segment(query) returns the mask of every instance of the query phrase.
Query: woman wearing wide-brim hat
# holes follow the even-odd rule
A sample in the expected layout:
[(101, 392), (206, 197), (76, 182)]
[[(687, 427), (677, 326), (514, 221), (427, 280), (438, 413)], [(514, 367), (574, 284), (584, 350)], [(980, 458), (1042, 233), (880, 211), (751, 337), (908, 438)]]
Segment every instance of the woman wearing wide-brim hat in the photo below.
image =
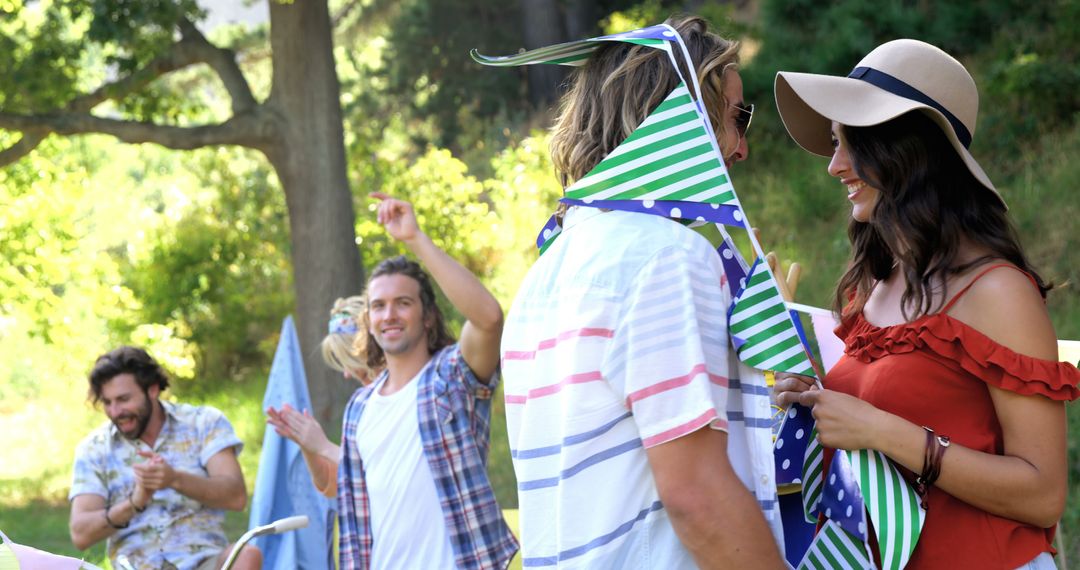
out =
[(921, 494), (927, 509), (924, 528), (909, 562), (908, 568), (1054, 568), (1052, 540), (1067, 494), (1065, 401), (1079, 397), (1080, 370), (1057, 361), (1056, 337), (1044, 304), (1049, 286), (1029, 264), (1009, 221), (1005, 201), (968, 149), (975, 132), (978, 98), (976, 85), (962, 64), (938, 48), (916, 40), (896, 40), (877, 47), (846, 77), (779, 72), (775, 84), (777, 105), (788, 132), (807, 151), (831, 158), (827, 171), (844, 186), (853, 211), (848, 232), (853, 252), (835, 293), (835, 308), (842, 318), (836, 334), (845, 341), (845, 354), (823, 379), (824, 390), (811, 389), (809, 379), (779, 374), (775, 393), (782, 405), (798, 402), (814, 407), (820, 441), (829, 449), (877, 449), (893, 460)]

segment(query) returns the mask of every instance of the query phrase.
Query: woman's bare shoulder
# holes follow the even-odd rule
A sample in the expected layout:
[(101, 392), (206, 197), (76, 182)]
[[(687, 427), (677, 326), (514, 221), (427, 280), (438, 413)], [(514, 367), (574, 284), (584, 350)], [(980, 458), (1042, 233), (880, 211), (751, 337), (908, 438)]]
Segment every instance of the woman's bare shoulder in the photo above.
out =
[[(1012, 266), (1003, 266), (992, 269), (976, 279), (949, 311), (949, 315), (975, 329), (997, 343), (1017, 353), (1046, 360), (1057, 360), (1057, 339), (1042, 296), (1027, 274)], [(968, 280), (976, 277), (972, 275)]]

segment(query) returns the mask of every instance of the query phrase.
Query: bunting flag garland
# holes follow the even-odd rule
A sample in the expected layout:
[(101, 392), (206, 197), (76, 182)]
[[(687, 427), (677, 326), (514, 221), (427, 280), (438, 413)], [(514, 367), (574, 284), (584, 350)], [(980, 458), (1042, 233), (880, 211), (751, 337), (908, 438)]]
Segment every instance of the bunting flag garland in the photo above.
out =
[[(809, 345), (796, 316), (788, 309), (779, 288), (732, 185), (711, 124), (700, 97), (701, 89), (695, 73), (689, 75), (655, 108), (635, 130), (588, 173), (566, 189), (563, 204), (653, 214), (690, 224), (717, 223), (724, 240), (718, 250), (733, 299), (729, 312), (729, 334), (739, 359), (749, 366), (764, 370), (795, 373), (817, 378), (809, 353)], [(920, 533), (925, 515), (910, 488), (885, 456), (876, 451), (836, 452), (830, 466), (829, 481), (824, 481), (824, 454), (810, 409), (794, 404), (785, 414), (774, 445), (777, 479), (779, 484), (802, 485), (804, 515), (812, 523), (822, 512), (829, 518), (797, 566), (801, 568), (873, 568), (867, 541), (867, 512), (874, 526), (885, 568), (898, 570), (906, 564)], [(508, 56), (486, 56), (472, 50), (472, 58), (481, 64), (500, 67), (539, 64), (581, 66), (605, 42), (623, 42), (664, 50), (678, 74), (677, 55), (689, 62), (689, 51), (671, 26), (661, 25), (628, 32), (540, 48)], [(747, 231), (756, 259), (749, 269), (722, 226), (740, 226)], [(542, 229), (536, 243), (542, 255), (563, 231), (554, 215)]]
[[(828, 520), (804, 556), (798, 568), (874, 568), (867, 550), (868, 528), (866, 522), (867, 512), (872, 520), (879, 547), (882, 570), (899, 570), (905, 567), (919, 538), (925, 519), (925, 512), (919, 505), (918, 497), (912, 488), (905, 483), (896, 467), (881, 452), (870, 450), (846, 451), (836, 451), (830, 467), (830, 473), (821, 495), (820, 507)], [(826, 532), (831, 527), (834, 532)]]
[[(704, 123), (685, 83), (680, 83), (629, 136), (587, 174), (568, 188), (561, 202), (565, 204), (653, 214), (694, 223), (710, 222), (738, 226), (744, 225), (744, 216), (739, 206), (725, 166), (714, 148), (714, 140), (704, 127)], [(551, 231), (549, 219), (538, 238), (538, 247), (544, 252), (558, 233)]]

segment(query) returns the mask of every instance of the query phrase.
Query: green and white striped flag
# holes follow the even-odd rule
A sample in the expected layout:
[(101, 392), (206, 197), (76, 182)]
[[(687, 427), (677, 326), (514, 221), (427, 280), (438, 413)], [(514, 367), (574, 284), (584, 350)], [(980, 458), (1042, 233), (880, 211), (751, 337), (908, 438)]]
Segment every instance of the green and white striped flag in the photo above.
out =
[(871, 556), (866, 544), (858, 537), (849, 533), (831, 520), (825, 523), (809, 547), (804, 557), (798, 566), (798, 570), (861, 570), (874, 568)]
[[(868, 514), (877, 542), (882, 570), (902, 570), (908, 562), (920, 536), (925, 519), (925, 511), (921, 508), (917, 495), (892, 462), (881, 452), (873, 450), (837, 451), (832, 460), (827, 482), (823, 479), (820, 461), (815, 464), (809, 460), (815, 443), (816, 429), (811, 432), (807, 451), (806, 480), (803, 498), (808, 506), (807, 515), (821, 511), (828, 521), (803, 558), (799, 568), (819, 568), (823, 562), (828, 568), (862, 566), (832, 565), (836, 560), (848, 562), (866, 556), (869, 533)], [(828, 536), (822, 536), (831, 524), (838, 532)]]
[(618, 34), (586, 39), (538, 48), (507, 56), (488, 56), (480, 54), (477, 50), (471, 50), (470, 55), (477, 62), (485, 65), (504, 67), (539, 64), (552, 64), (572, 66), (583, 66), (592, 53), (607, 41), (614, 41), (647, 46), (670, 52), (673, 35), (671, 28), (660, 25)]
[(588, 202), (599, 200), (680, 201), (735, 206), (735, 194), (725, 167), (714, 148), (714, 142), (703, 126), (703, 120), (685, 84), (680, 83), (668, 96), (633, 132), (586, 175), (566, 189), (566, 198)]
[(805, 519), (808, 523), (816, 523), (818, 519), (817, 514), (823, 490), (824, 449), (817, 437), (816, 424), (810, 431), (803, 463), (802, 497)]
[(752, 267), (742, 290), (737, 294), (729, 313), (729, 330), (740, 360), (750, 366), (764, 370), (795, 373), (815, 377), (815, 373), (802, 339), (771, 272), (766, 264), (759, 258)]
[(914, 489), (904, 480), (897, 468), (885, 455), (878, 451), (865, 449), (852, 452), (845, 452), (854, 472), (866, 509), (869, 513), (878, 540), (882, 569), (897, 570), (905, 567), (918, 541), (925, 519), (925, 512)]

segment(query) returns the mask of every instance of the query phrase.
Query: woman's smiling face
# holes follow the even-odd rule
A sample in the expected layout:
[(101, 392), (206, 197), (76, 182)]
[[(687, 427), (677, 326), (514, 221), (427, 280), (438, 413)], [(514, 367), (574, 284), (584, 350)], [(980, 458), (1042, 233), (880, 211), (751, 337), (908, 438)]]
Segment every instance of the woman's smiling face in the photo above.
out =
[(839, 123), (833, 122), (831, 129), (834, 153), (828, 167), (829, 174), (840, 179), (841, 183), (847, 188), (848, 199), (852, 204), (852, 217), (859, 222), (869, 222), (880, 196), (879, 190), (860, 178), (856, 172), (844, 140), (842, 127)]

